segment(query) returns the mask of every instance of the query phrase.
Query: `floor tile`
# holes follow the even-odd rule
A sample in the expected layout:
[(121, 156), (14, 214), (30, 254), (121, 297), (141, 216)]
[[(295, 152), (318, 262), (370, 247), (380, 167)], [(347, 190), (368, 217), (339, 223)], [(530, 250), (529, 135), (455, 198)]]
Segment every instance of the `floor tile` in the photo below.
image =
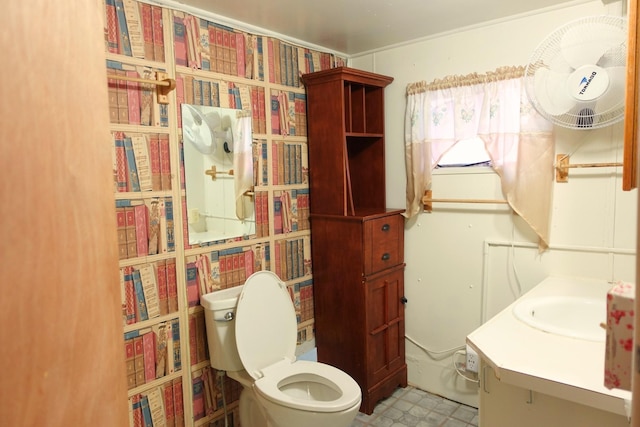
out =
[(455, 402), (410, 386), (402, 389), (398, 389), (387, 399), (378, 403), (370, 416), (359, 412), (350, 427), (478, 427), (478, 412), (476, 408)]

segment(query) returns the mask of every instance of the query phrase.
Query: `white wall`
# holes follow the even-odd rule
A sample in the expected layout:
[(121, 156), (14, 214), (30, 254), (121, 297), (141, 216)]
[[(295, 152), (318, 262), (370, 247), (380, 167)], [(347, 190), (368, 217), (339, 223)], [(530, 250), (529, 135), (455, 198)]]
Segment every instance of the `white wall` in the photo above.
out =
[[(621, 171), (617, 168), (594, 169), (571, 169), (568, 183), (555, 184), (550, 251), (539, 254), (535, 246), (536, 239), (524, 223), (503, 206), (465, 205), (434, 205), (434, 213), (421, 214), (406, 225), (406, 324), (406, 334), (429, 350), (440, 351), (464, 345), (466, 336), (488, 318), (509, 304), (519, 294), (529, 289), (547, 275), (569, 275), (635, 281), (636, 191), (621, 192)], [(606, 5), (599, 1), (576, 1), (564, 7), (552, 8), (442, 35), (381, 51), (364, 54), (351, 60), (351, 66), (395, 77), (386, 92), (386, 121), (387, 145), (386, 160), (387, 204), (391, 207), (403, 207), (405, 203), (404, 127), (405, 89), (409, 83), (443, 77), (447, 75), (490, 71), (500, 66), (525, 65), (532, 51), (554, 29), (576, 18), (602, 14), (620, 15), (624, 13), (622, 3), (616, 2)], [(451, 352), (433, 357), (407, 340), (407, 358), (410, 382), (422, 388), (471, 405), (477, 405), (477, 385), (465, 381), (454, 372)], [(571, 163), (622, 161), (622, 123), (605, 129), (578, 132), (556, 128), (556, 153), (573, 153)], [(502, 198), (499, 181), (493, 172), (471, 173), (459, 170), (435, 172), (433, 182), (434, 197)]]

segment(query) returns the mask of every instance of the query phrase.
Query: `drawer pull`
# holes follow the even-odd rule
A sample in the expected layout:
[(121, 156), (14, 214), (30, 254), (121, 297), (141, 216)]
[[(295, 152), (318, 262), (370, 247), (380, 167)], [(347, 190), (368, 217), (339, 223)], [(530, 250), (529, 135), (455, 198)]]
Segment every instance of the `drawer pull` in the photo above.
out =
[(391, 227), (390, 226), (389, 224), (384, 224), (381, 228), (382, 231), (385, 232), (389, 231)]
[(388, 261), (390, 258), (390, 254), (388, 253), (384, 253), (381, 258), (384, 261)]

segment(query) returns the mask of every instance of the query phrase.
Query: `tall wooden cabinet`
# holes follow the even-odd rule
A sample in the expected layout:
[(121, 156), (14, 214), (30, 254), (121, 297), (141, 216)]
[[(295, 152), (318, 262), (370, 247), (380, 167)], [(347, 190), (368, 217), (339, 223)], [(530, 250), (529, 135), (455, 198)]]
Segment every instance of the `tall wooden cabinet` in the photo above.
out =
[(303, 75), (307, 95), (307, 109), (312, 249), (314, 280), (314, 304), (318, 360), (336, 366), (351, 375), (360, 385), (363, 395), (361, 411), (371, 413), (378, 401), (390, 395), (398, 386), (403, 387), (408, 383), (404, 344), (404, 220), (401, 209), (386, 209), (384, 158), (384, 88), (392, 82), (393, 78), (344, 67)]

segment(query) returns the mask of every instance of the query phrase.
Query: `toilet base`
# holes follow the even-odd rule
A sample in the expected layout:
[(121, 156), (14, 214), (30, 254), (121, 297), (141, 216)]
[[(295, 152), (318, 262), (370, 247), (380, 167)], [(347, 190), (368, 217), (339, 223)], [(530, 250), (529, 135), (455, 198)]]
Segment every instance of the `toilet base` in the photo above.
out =
[(241, 426), (258, 427), (273, 427), (268, 424), (264, 409), (258, 401), (253, 388), (254, 381), (244, 369), (240, 371), (230, 371), (226, 373), (228, 377), (238, 382), (242, 387), (242, 389), (239, 400), (239, 415)]
[(242, 426), (259, 427), (272, 427), (267, 424), (267, 420), (259, 403), (256, 399), (255, 393), (250, 389), (243, 387), (240, 395), (239, 404), (239, 409), (240, 423)]

